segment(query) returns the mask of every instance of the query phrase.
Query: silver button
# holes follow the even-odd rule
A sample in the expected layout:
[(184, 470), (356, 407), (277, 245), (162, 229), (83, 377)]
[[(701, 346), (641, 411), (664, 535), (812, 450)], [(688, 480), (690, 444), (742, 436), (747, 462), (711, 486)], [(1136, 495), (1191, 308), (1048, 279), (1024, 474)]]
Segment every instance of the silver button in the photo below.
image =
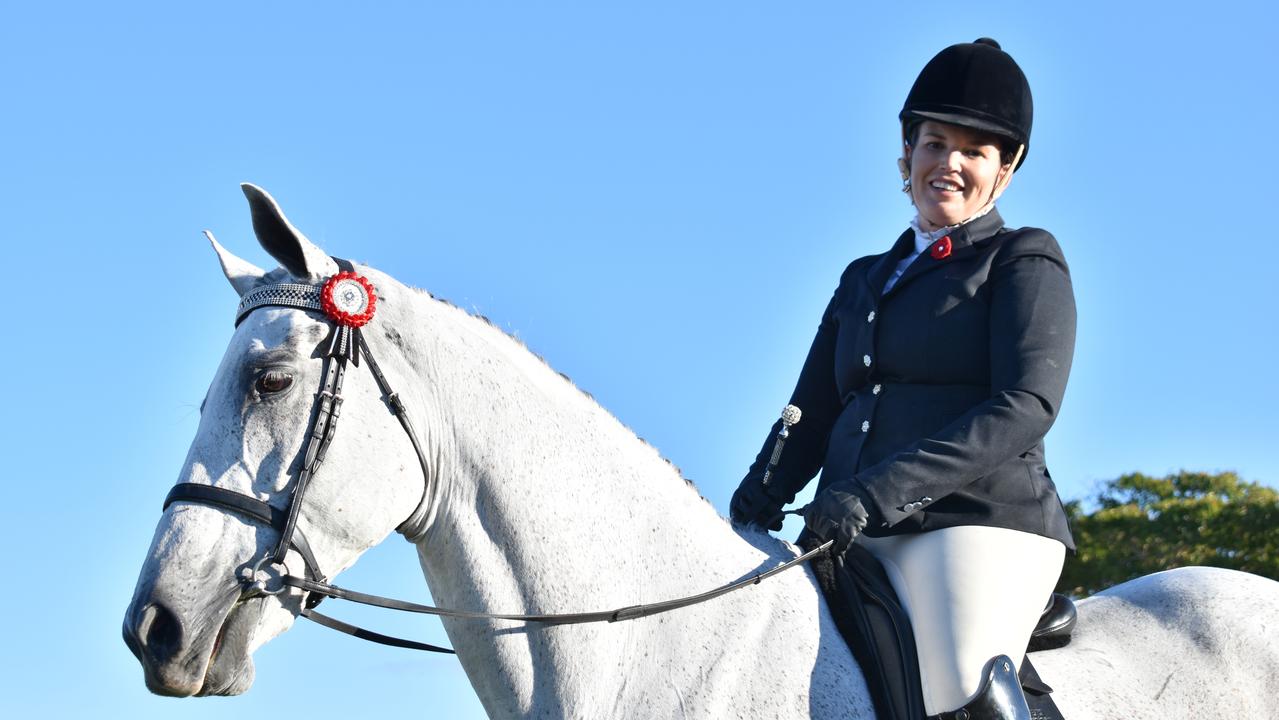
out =
[(867, 317), (867, 321), (868, 323), (873, 322), (876, 316), (876, 314), (874, 310), (870, 311)]
[(866, 367), (870, 367), (872, 362), (871, 357), (869, 354), (863, 356), (863, 362)]
[(870, 427), (870, 425), (869, 421), (863, 421), (861, 428), (862, 432), (868, 432)]
[(932, 498), (926, 496), (920, 499), (921, 504), (923, 503), (927, 503), (932, 502)]
[(880, 394), (882, 390), (882, 384), (875, 384), (872, 391), (874, 395)]

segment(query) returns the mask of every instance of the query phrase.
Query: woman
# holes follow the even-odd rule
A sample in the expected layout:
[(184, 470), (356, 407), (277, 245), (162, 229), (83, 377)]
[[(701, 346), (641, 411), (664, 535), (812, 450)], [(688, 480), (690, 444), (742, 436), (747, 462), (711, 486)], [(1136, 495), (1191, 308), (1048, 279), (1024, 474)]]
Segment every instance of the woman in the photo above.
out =
[(824, 315), (790, 402), (803, 410), (803, 421), (791, 430), (787, 453), (767, 486), (761, 482), (771, 443), (762, 451), (730, 503), (733, 520), (780, 529), (780, 510), (821, 469), (817, 495), (805, 511), (806, 535), (832, 540), (840, 553), (855, 539), (881, 561), (913, 623), (926, 711), (944, 717), (1030, 717), (1019, 687), (1004, 674), (1004, 688), (985, 680), (994, 665), (1023, 658), (1028, 639), (1059, 575), (1067, 548), (1074, 548), (1066, 517), (1044, 462), (1043, 438), (1060, 408), (1074, 349), (1075, 307), (1067, 265), (1054, 238), (1043, 229), (1006, 229), (994, 204), (1026, 157), (1032, 118), (1031, 94), (1023, 72), (995, 41), (985, 38), (947, 48), (926, 64), (902, 108), (903, 156), (899, 164), (917, 215), (888, 253), (861, 258), (848, 266)]

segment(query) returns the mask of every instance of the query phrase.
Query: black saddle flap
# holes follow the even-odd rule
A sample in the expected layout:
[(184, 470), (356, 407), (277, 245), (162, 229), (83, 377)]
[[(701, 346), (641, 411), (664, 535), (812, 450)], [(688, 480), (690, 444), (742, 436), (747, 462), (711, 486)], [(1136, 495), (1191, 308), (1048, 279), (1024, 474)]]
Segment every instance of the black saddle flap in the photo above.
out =
[(912, 627), (880, 563), (862, 547), (854, 544), (844, 555), (834, 560), (828, 555), (820, 555), (812, 560), (812, 566), (838, 627), (862, 670), (872, 697), (877, 717), (892, 720), (919, 720), (924, 714), (918, 663)]

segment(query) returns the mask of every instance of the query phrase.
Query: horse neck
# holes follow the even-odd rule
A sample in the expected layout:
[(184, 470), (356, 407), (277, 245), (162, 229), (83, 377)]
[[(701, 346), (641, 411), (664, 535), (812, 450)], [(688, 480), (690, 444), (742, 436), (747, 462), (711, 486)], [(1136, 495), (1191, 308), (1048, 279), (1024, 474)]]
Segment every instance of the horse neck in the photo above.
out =
[[(460, 310), (422, 297), (410, 343), (421, 381), (413, 401), (424, 421), (425, 437), (438, 491), (432, 521), (416, 543), (433, 599), (447, 607), (499, 613), (565, 613), (617, 608), (691, 595), (794, 556), (791, 550), (766, 534), (748, 534), (749, 544), (654, 450), (565, 379), (505, 334)], [(656, 716), (722, 716), (743, 700), (770, 716), (808, 715), (808, 687), (820, 698), (835, 697), (842, 717), (849, 707), (868, 708), (858, 672), (806, 574), (792, 571), (751, 589), (665, 615), (622, 623), (561, 626), (445, 619), (445, 628), (476, 691), (491, 717), (618, 717), (645, 706)]]
[[(424, 565), (435, 593), (481, 609), (550, 612), (589, 609), (584, 604), (634, 604), (647, 595), (667, 597), (668, 582), (687, 592), (691, 584), (679, 571), (705, 570), (708, 556), (749, 568), (758, 558), (672, 465), (589, 397), (514, 340), (487, 323), (437, 301), (431, 309), (429, 346), (421, 351), (431, 359), (423, 377), (435, 408), (450, 408), (432, 421), (433, 456), (439, 459), (436, 515), (421, 545)], [(690, 587), (701, 587), (706, 580), (696, 577)]]

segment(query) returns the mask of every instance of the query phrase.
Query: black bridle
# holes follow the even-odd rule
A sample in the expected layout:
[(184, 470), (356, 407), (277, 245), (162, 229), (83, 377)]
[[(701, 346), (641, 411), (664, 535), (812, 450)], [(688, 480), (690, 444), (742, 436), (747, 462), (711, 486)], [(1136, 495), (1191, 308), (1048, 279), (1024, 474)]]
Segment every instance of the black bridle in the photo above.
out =
[[(210, 485), (179, 482), (166, 496), (163, 509), (179, 501), (212, 506), (255, 519), (280, 532), (275, 548), (245, 570), (241, 600), (261, 595), (278, 595), (291, 586), (308, 593), (300, 614), (317, 623), (380, 644), (434, 652), (453, 653), (451, 649), (375, 633), (338, 620), (313, 610), (326, 596), (391, 609), (462, 619), (523, 621), (547, 624), (574, 624), (630, 620), (693, 605), (757, 583), (826, 551), (832, 545), (830, 541), (781, 565), (700, 594), (662, 602), (591, 612), (555, 614), (497, 614), (445, 609), (348, 590), (329, 584), (298, 522), (307, 486), (321, 465), (334, 436), (343, 401), (342, 388), (347, 365), (359, 367), (362, 358), (372, 373), (386, 403), (412, 442), (423, 476), (423, 495), (416, 509), (397, 529), (403, 532), (414, 516), (429, 517), (434, 491), (426, 458), (403, 402), (390, 386), (359, 330), (372, 317), (376, 301), (371, 283), (355, 274), (351, 261), (333, 257), (341, 271), (321, 286), (297, 283), (269, 285), (253, 289), (242, 297), (235, 325), (259, 307), (286, 307), (324, 314), (333, 331), (325, 341), (323, 378), (314, 406), (308, 438), (301, 454), (300, 469), (288, 492), (284, 511), (252, 496)], [(290, 549), (297, 551), (306, 566), (304, 576), (292, 575), (284, 561)], [(363, 305), (358, 296), (364, 291)]]

